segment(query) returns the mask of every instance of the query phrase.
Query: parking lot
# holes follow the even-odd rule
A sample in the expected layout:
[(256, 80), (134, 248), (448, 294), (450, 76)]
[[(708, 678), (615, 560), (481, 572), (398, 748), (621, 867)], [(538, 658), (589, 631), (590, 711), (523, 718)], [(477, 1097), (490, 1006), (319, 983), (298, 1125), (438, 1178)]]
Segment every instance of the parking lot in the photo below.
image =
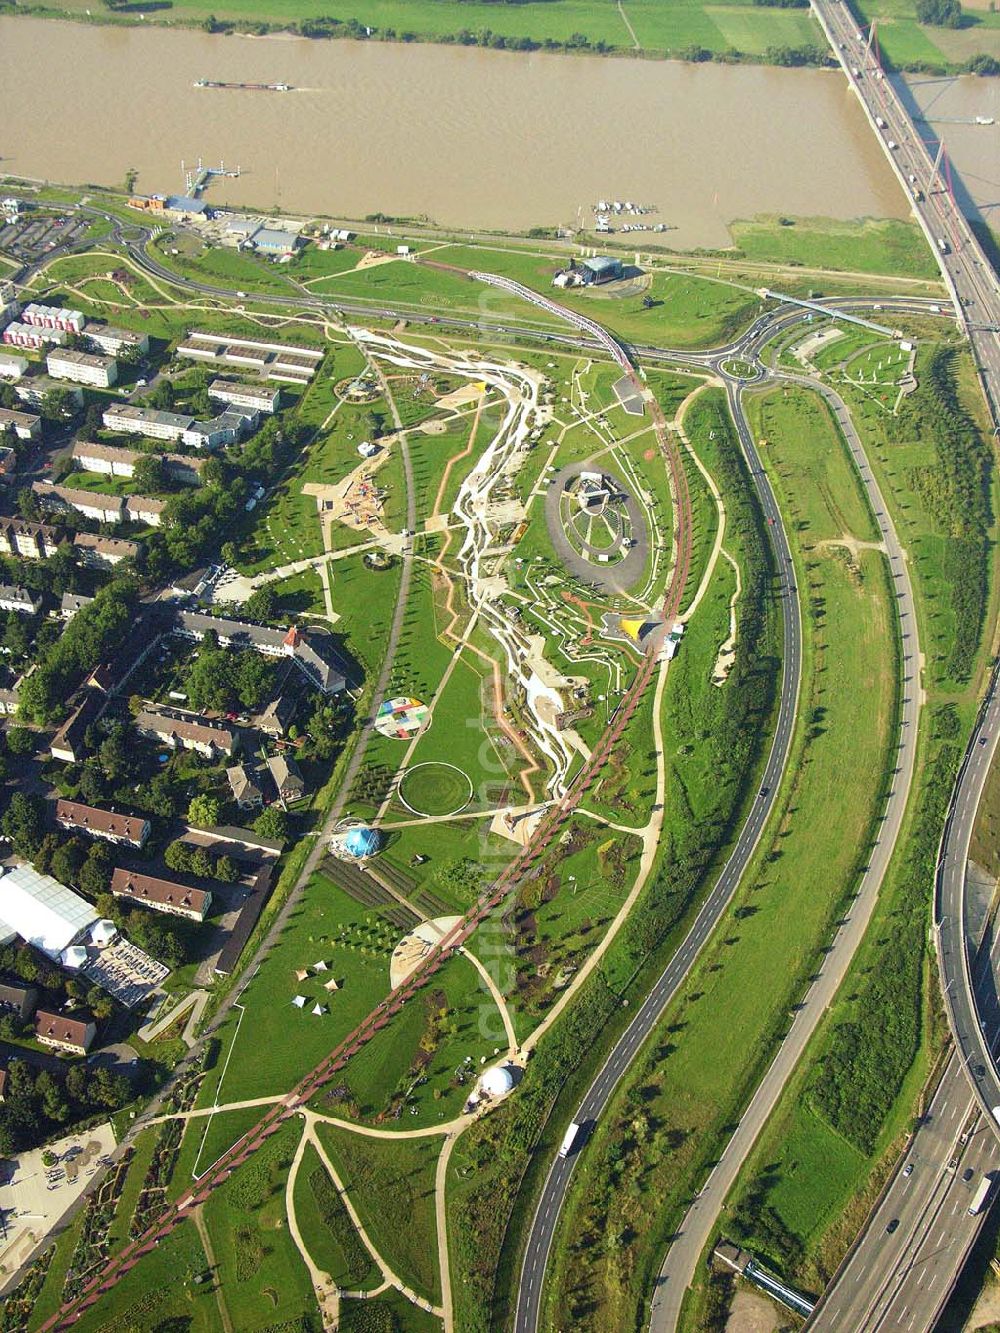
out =
[(88, 229), (89, 221), (86, 217), (69, 215), (43, 215), (30, 211), (22, 214), (17, 222), (0, 227), (0, 251), (23, 263), (35, 262), (57, 246), (71, 244), (81, 239)]
[(42, 1163), (44, 1149), (37, 1149), (3, 1161), (0, 1179), (0, 1293), (7, 1281), (31, 1255), (61, 1218), (79, 1198), (115, 1147), (115, 1139), (110, 1122), (76, 1135), (71, 1135), (50, 1145), (48, 1149), (58, 1160), (48, 1168)]

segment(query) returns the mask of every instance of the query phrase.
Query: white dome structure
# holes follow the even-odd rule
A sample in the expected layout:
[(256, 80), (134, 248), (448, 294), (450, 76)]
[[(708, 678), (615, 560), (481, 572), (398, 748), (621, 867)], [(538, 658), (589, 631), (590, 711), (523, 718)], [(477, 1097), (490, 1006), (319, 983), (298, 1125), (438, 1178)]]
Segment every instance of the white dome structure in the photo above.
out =
[(507, 1095), (514, 1088), (514, 1079), (510, 1069), (505, 1066), (494, 1066), (486, 1071), (483, 1075), (480, 1082), (480, 1091), (485, 1095), (495, 1098), (500, 1098)]

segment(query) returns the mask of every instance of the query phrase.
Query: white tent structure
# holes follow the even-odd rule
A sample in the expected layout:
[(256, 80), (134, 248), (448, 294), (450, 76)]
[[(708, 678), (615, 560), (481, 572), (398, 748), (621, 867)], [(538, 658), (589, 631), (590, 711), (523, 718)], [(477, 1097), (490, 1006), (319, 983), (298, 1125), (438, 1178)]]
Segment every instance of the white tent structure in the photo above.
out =
[(324, 1006), (317, 1003), (311, 1011), (313, 1015), (321, 1016), (327, 1012)]
[(54, 961), (58, 961), (62, 953), (99, 919), (96, 911), (86, 900), (48, 875), (41, 874), (29, 865), (21, 864), (0, 874), (0, 922), (8, 931), (21, 937)]
[(76, 945), (65, 948), (60, 957), (61, 964), (68, 970), (78, 970), (86, 965), (88, 958), (88, 953), (86, 948), (80, 945)]
[(508, 1094), (514, 1086), (514, 1079), (510, 1070), (505, 1066), (499, 1065), (486, 1070), (480, 1081), (480, 1092), (493, 1098), (500, 1098)]
[(110, 943), (118, 933), (118, 929), (114, 922), (108, 919), (101, 919), (96, 922), (90, 933), (91, 942), (98, 947), (103, 947)]
[(301, 1010), (306, 1004), (306, 997), (301, 995), (297, 995), (292, 999), (292, 1004)]

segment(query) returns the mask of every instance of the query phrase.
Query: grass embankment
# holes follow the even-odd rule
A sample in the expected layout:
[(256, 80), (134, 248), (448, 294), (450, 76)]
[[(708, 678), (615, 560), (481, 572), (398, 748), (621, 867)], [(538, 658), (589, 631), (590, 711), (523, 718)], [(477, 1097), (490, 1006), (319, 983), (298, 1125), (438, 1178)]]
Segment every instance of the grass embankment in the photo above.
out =
[(914, 580), (920, 587), (922, 645), (934, 683), (960, 685), (972, 677), (989, 598), (989, 556), (995, 527), (992, 454), (979, 417), (983, 409), (969, 357), (949, 346), (922, 346), (916, 365), (918, 388), (903, 401), (897, 416), (890, 411), (896, 391), (837, 384), (873, 449), (873, 461), (878, 465), (898, 503), (900, 538), (911, 554)]
[(392, 1140), (360, 1136), (319, 1122), (316, 1129), (368, 1236), (388, 1266), (414, 1291), (437, 1304), (441, 1296), (435, 1224), (434, 1183), (437, 1160), (443, 1141), (440, 1137)]
[[(929, 348), (922, 356), (932, 369), (898, 417), (892, 417), (870, 397), (857, 415), (873, 467), (903, 543), (907, 547), (928, 670), (924, 674), (927, 701), (914, 788), (907, 819), (870, 928), (842, 990), (772, 1118), (733, 1198), (731, 1228), (806, 1287), (819, 1291), (834, 1270), (861, 1223), (906, 1127), (944, 1029), (927, 952), (927, 918), (939, 837), (964, 739), (986, 663), (987, 643), (975, 643), (972, 655), (956, 653), (962, 617), (986, 604), (985, 624), (994, 623), (996, 555), (988, 555), (968, 599), (954, 593), (948, 577), (947, 530), (966, 531), (986, 504), (984, 538), (992, 543), (995, 479), (975, 416), (978, 408), (966, 358), (941, 361), (941, 352)], [(993, 808), (988, 790), (974, 854), (992, 837)], [(980, 476), (983, 489), (955, 485), (954, 476)], [(940, 504), (926, 506), (921, 495), (940, 495)]]
[[(490, 1326), (492, 1307), (503, 1318), (516, 1285), (518, 1257), (537, 1192), (565, 1126), (612, 1040), (635, 1010), (622, 1008), (622, 999), (637, 1004), (678, 942), (751, 795), (754, 775), (770, 730), (777, 669), (778, 610), (771, 587), (761, 522), (720, 392), (699, 399), (697, 420), (687, 427), (730, 505), (728, 547), (743, 569), (745, 594), (738, 611), (741, 649), (727, 686), (720, 690), (708, 683), (719, 645), (728, 632), (731, 577), (724, 573), (689, 625), (684, 648), (670, 670), (665, 697), (668, 775), (667, 830), (661, 859), (628, 924), (614, 941), (602, 965), (536, 1050), (516, 1097), (467, 1131), (456, 1147), (449, 1172), (448, 1201), (457, 1325), (472, 1333)], [(634, 745), (637, 764), (648, 765), (648, 722)], [(696, 749), (680, 740), (691, 718), (706, 742)], [(686, 791), (677, 801), (681, 772)]]
[(749, 261), (860, 273), (889, 274), (934, 280), (938, 274), (937, 266), (918, 227), (911, 222), (866, 219), (861, 222), (841, 222), (819, 218), (782, 218), (772, 215), (760, 215), (752, 219), (730, 223), (730, 232), (740, 253)]
[[(626, 19), (618, 10), (587, 0), (565, 0), (557, 6), (495, 6), (484, 0), (369, 0), (360, 16), (343, 0), (296, 0), (290, 5), (277, 0), (225, 0), (211, 8), (205, 0), (174, 0), (169, 11), (170, 21), (201, 22), (212, 15), (217, 30), (221, 23), (286, 30), (297, 22), (301, 30), (314, 35), (365, 37), (365, 24), (372, 35), (383, 39), (422, 40), (516, 49), (540, 49), (631, 53), (636, 47), (655, 55), (691, 56), (740, 52), (759, 60), (778, 48), (823, 50), (822, 34), (807, 12), (734, 3), (730, 0), (707, 7), (702, 0), (672, 0), (668, 7), (653, 0), (629, 0)], [(78, 16), (84, 11), (83, 0), (56, 0), (52, 10)]]
[(882, 556), (865, 551), (848, 560), (841, 549), (819, 545), (846, 533), (866, 541), (875, 531), (845, 451), (836, 439), (825, 407), (803, 393), (784, 400), (772, 394), (754, 408), (770, 412), (770, 467), (781, 506), (797, 530), (796, 556), (798, 585), (808, 589), (800, 718), (790, 772), (779, 798), (779, 823), (754, 862), (725, 921), (604, 1115), (578, 1167), (558, 1238), (549, 1302), (598, 1329), (619, 1329), (637, 1324), (669, 1236), (770, 1059), (849, 894), (858, 878), (882, 799), (895, 717), (896, 660), (888, 582)]

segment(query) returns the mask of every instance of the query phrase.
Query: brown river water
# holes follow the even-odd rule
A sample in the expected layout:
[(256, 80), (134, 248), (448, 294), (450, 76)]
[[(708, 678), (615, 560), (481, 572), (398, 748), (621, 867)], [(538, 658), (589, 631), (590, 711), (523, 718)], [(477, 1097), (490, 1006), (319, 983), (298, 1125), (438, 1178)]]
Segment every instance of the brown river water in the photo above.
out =
[[(212, 182), (210, 202), (280, 207), (287, 212), (359, 218), (371, 212), (421, 217), (462, 229), (591, 223), (596, 200), (628, 199), (658, 207), (646, 221), (667, 223), (669, 245), (726, 245), (728, 220), (764, 212), (840, 217), (906, 217), (906, 202), (841, 75), (834, 73), (490, 51), (444, 46), (226, 37), (181, 30), (100, 27), (31, 19), (1, 18), (0, 51), (10, 77), (0, 82), (0, 172), (55, 181), (121, 184), (129, 167), (136, 167), (140, 192), (184, 192), (180, 161), (242, 166), (240, 178)], [(196, 78), (289, 83), (295, 91), (283, 93), (196, 89)], [(976, 127), (962, 136), (986, 152), (996, 132)]]

